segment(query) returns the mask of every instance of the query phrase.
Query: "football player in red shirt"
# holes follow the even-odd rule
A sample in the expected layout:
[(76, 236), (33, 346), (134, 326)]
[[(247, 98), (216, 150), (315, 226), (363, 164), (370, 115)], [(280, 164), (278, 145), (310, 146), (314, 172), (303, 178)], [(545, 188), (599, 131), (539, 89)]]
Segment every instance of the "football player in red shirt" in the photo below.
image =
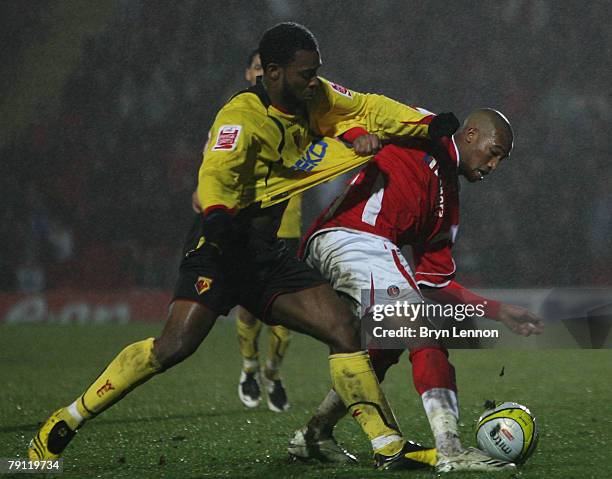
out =
[[(302, 254), (304, 260), (323, 274), (337, 291), (349, 300), (358, 318), (377, 305), (401, 303), (421, 303), (424, 297), (443, 303), (480, 305), (486, 317), (503, 323), (516, 333), (525, 336), (541, 333), (542, 320), (523, 308), (480, 297), (462, 286), (454, 279), (456, 270), (451, 251), (459, 224), (459, 175), (471, 182), (478, 182), (494, 171), (510, 154), (513, 144), (513, 130), (505, 116), (491, 108), (473, 111), (452, 138), (435, 143), (417, 140), (404, 146), (390, 145), (382, 149), (371, 163), (355, 176), (346, 189), (317, 220), (307, 235)], [(418, 336), (407, 341), (412, 367), (414, 384), (421, 397), (436, 443), (438, 454), (437, 471), (442, 472), (461, 470), (494, 470), (514, 467), (514, 464), (496, 460), (473, 448), (465, 449), (460, 442), (457, 430), (458, 410), (454, 369), (448, 360), (448, 353), (438, 340)], [(308, 424), (297, 432), (289, 445), (289, 453), (299, 457), (316, 457), (334, 461), (345, 461), (354, 458), (335, 443), (331, 430), (347, 410), (332, 389)], [(383, 380), (387, 369), (398, 361), (403, 349), (370, 349), (370, 355), (379, 380)], [(412, 246), (415, 267), (413, 272), (400, 247)], [(408, 324), (414, 329), (429, 324), (421, 317)], [(362, 133), (354, 129), (344, 134), (347, 141)]]

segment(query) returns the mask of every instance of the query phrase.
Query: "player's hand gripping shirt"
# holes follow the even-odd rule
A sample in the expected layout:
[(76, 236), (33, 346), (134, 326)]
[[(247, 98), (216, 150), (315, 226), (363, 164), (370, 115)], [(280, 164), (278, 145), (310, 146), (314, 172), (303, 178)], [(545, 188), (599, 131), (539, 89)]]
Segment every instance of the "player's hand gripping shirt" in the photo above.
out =
[(348, 90), (321, 78), (319, 90), (304, 114), (288, 114), (271, 105), (261, 83), (233, 97), (217, 114), (199, 173), (198, 198), (205, 212), (214, 207), (222, 207), (232, 211), (238, 211), (260, 201), (262, 207), (271, 206), (320, 183), (331, 179), (368, 161), (371, 157), (359, 157), (346, 145), (334, 137), (353, 127), (361, 127), (384, 138), (407, 136), (427, 137), (431, 114), (425, 114), (380, 95), (362, 94)]
[(456, 272), (451, 250), (459, 224), (459, 212), (458, 151), (453, 140), (435, 146), (426, 141), (410, 149), (391, 145), (386, 147), (377, 154), (374, 160), (355, 176), (343, 194), (339, 196), (319, 218), (306, 237), (311, 237), (321, 231), (332, 229), (346, 229), (362, 231), (389, 239), (400, 247), (408, 244), (412, 246), (415, 260), (415, 278), (420, 285), (442, 287), (448, 285)]

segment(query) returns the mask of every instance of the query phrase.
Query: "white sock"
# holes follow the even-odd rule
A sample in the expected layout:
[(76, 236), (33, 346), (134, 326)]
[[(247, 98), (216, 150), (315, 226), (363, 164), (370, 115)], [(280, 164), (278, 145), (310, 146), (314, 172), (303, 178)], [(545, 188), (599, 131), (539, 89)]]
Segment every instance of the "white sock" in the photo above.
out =
[(347, 410), (342, 400), (332, 388), (318, 407), (314, 415), (307, 426), (316, 439), (326, 438), (330, 437), (334, 427), (341, 418), (346, 414)]
[(443, 388), (434, 388), (425, 392), (421, 395), (424, 408), (428, 418), (435, 441), (436, 447), (440, 455), (447, 456), (455, 455), (464, 450), (459, 439), (457, 422), (459, 414), (458, 409), (457, 396), (454, 390)]
[(258, 360), (248, 359), (243, 359), (243, 370), (246, 372), (257, 372), (259, 368), (259, 364)]
[(71, 417), (72, 418), (73, 418), (76, 424), (75, 428), (75, 424), (69, 424), (69, 426), (73, 429), (75, 429), (81, 426), (85, 419), (82, 417), (78, 410), (76, 405), (76, 401), (75, 401), (66, 408), (66, 410)]
[(402, 436), (393, 434), (386, 436), (380, 436), (371, 440), (371, 445), (373, 450), (375, 451), (379, 450), (392, 443), (402, 441)]

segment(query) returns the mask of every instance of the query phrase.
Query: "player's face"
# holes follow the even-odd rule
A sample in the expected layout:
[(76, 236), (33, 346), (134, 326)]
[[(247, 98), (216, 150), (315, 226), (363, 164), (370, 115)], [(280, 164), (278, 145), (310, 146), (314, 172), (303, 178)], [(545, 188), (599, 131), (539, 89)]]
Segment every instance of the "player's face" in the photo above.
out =
[(255, 85), (257, 77), (263, 75), (263, 70), (259, 54), (256, 54), (253, 58), (249, 66), (245, 72), (245, 78), (251, 86)]
[(319, 82), (317, 75), (318, 68), (322, 65), (318, 52), (303, 50), (298, 50), (293, 61), (283, 69), (283, 76), (282, 93), (284, 100), (291, 104), (303, 104), (312, 99), (316, 92)]
[(491, 174), (510, 153), (511, 145), (511, 141), (496, 130), (491, 133), (484, 133), (473, 127), (467, 134), (470, 138), (470, 147), (462, 155), (460, 169), (461, 174), (470, 182), (475, 182), (483, 180), (487, 175)]

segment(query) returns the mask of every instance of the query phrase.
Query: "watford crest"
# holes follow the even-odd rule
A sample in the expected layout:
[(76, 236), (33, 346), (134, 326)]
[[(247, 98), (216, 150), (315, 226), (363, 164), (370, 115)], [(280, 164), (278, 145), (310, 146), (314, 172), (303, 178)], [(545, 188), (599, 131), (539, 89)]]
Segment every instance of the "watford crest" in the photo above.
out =
[(198, 294), (199, 295), (203, 294), (211, 288), (213, 281), (213, 279), (201, 276), (199, 276), (195, 284), (195, 288)]

